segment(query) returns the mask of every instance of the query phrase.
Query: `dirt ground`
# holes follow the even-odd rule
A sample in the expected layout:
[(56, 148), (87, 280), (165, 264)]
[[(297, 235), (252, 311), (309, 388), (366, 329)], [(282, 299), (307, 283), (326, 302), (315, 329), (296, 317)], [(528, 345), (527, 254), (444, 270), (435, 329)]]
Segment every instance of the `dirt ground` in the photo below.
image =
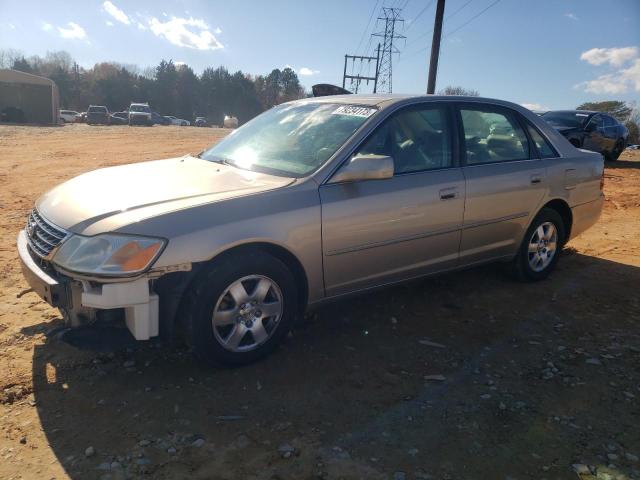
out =
[(36, 198), (50, 187), (77, 174), (103, 166), (196, 153), (226, 134), (226, 130), (171, 127), (136, 128), (71, 125), (58, 128), (0, 127), (0, 478), (5, 479), (187, 479), (576, 479), (579, 471), (583, 479), (640, 479), (640, 152), (627, 153), (606, 168), (606, 207), (598, 225), (568, 245), (552, 278), (537, 284), (515, 283), (496, 265), (418, 281), (322, 308), (298, 324), (282, 347), (265, 360), (245, 368), (209, 370), (198, 365), (184, 348), (153, 342), (134, 343), (108, 330), (63, 335), (61, 315), (27, 290), (19, 268), (14, 240)]

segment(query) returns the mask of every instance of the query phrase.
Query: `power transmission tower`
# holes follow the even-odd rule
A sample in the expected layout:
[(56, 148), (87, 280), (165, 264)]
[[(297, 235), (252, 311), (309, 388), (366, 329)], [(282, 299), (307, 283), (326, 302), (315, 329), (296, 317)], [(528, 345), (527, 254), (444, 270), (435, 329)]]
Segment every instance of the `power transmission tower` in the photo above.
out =
[(383, 7), (383, 16), (377, 19), (384, 22), (384, 31), (372, 34), (374, 36), (383, 37), (383, 43), (380, 61), (380, 67), (378, 71), (379, 85), (379, 90), (392, 93), (392, 79), (393, 81), (392, 59), (394, 54), (399, 53), (399, 51), (394, 45), (394, 40), (407, 38), (405, 36), (396, 32), (396, 23), (402, 23), (404, 26), (404, 20), (400, 16), (401, 9), (397, 8)]
[[(346, 80), (350, 79), (350, 88), (357, 94), (359, 90), (360, 83), (364, 80), (368, 86), (370, 81), (373, 81), (373, 93), (377, 93), (378, 74), (380, 55), (380, 44), (378, 44), (377, 52), (376, 56), (345, 55), (344, 69), (342, 87), (345, 88)], [(359, 61), (359, 72), (361, 72), (365, 61), (368, 67), (375, 60), (375, 69), (374, 76), (357, 74), (354, 75), (356, 61)], [(351, 67), (349, 75), (347, 72), (348, 61), (351, 60)], [(370, 71), (367, 68), (367, 73)]]

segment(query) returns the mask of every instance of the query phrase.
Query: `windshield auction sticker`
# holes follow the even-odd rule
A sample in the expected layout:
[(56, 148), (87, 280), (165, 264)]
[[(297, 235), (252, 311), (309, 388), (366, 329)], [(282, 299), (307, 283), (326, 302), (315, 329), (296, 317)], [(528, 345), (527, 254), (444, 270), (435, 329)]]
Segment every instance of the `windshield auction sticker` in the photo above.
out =
[(376, 110), (372, 108), (352, 105), (343, 105), (334, 110), (331, 114), (354, 116), (367, 118), (371, 116)]

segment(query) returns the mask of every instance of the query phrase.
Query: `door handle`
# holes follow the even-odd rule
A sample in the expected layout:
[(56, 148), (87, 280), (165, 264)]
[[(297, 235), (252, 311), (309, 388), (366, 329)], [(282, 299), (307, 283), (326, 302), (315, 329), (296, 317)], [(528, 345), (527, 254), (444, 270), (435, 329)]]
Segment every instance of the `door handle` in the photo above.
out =
[(440, 189), (439, 194), (441, 200), (447, 200), (456, 198), (458, 195), (458, 191), (457, 187), (454, 187), (450, 188)]
[(536, 174), (530, 176), (530, 183), (533, 184), (538, 184), (542, 182), (542, 179), (540, 175)]

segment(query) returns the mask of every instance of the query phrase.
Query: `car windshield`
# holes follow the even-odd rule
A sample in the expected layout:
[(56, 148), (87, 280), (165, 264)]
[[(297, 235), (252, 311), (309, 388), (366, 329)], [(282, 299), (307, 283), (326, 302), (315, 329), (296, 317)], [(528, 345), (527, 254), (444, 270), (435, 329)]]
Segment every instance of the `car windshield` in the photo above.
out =
[(106, 107), (103, 107), (98, 106), (94, 107), (89, 107), (88, 112), (91, 113), (106, 113), (107, 110)]
[(548, 112), (542, 115), (543, 119), (553, 126), (559, 126), (577, 128), (584, 126), (589, 118), (589, 114), (577, 112)]
[(284, 105), (269, 110), (230, 134), (220, 142), (203, 153), (200, 157), (206, 160), (224, 162), (243, 169), (276, 175), (294, 177), (303, 177), (314, 171), (330, 158), (337, 150), (377, 109), (367, 106), (326, 103), (305, 103)]
[(133, 112), (139, 112), (150, 113), (150, 109), (148, 106), (142, 105), (133, 105), (130, 107), (130, 111)]

